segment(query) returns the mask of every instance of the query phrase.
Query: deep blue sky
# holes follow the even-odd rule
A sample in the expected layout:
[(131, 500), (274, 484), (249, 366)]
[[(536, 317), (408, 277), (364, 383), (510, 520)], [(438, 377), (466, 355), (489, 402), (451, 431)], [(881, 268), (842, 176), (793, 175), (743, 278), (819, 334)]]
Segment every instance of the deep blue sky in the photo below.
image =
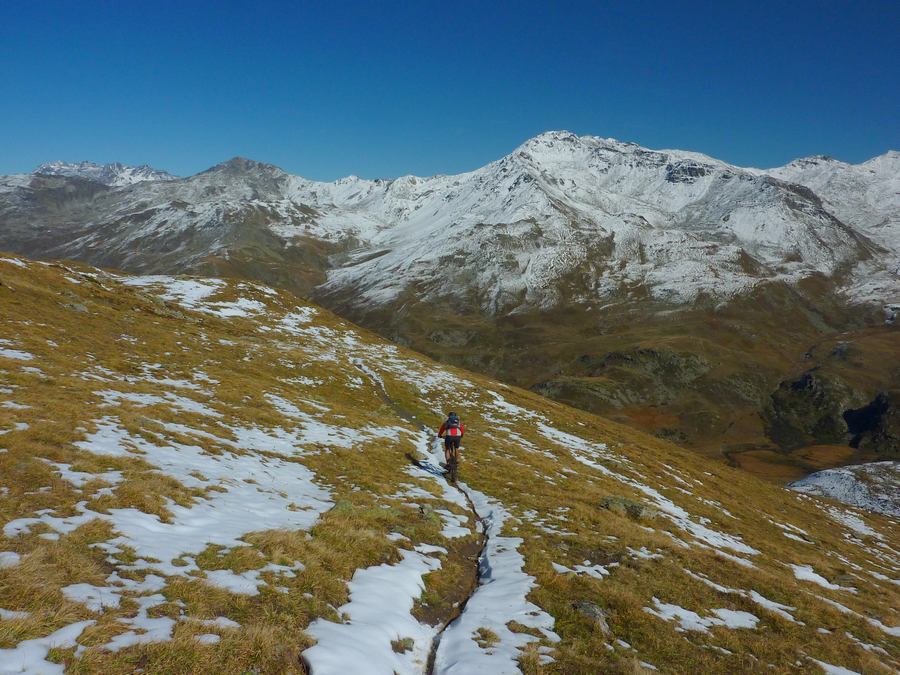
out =
[(799, 156), (821, 153), (856, 162), (900, 146), (900, 2), (779, 1), (729, 2), (487, 2), (255, 3), (7, 0), (0, 7), (0, 173), (24, 172), (49, 159), (144, 162), (185, 176), (236, 155), (267, 161), (310, 178), (329, 179), (352, 173), (368, 177), (459, 172), (477, 167), (506, 154), (527, 138), (550, 128), (614, 137), (648, 146), (698, 150), (740, 165), (775, 166)]

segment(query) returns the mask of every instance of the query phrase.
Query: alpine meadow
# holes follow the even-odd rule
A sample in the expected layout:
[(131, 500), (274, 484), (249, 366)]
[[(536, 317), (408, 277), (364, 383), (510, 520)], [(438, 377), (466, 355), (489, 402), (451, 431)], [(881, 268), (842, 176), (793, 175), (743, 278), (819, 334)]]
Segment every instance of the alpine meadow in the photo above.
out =
[(762, 674), (889, 675), (900, 673), (900, 72), (900, 6), (891, 2), (625, 3), (440, 3), (166, 2), (153, 4), (48, 1), (0, 6), (0, 338), (0, 675), (513, 675)]

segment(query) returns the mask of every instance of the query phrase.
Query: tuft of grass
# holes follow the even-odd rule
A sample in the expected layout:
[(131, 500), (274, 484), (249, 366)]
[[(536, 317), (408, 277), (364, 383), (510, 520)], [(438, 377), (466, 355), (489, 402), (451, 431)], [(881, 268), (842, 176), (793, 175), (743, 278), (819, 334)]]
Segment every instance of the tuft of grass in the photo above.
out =
[(391, 641), (391, 646), (394, 652), (403, 654), (413, 649), (415, 643), (413, 639), (409, 637), (404, 638), (399, 638)]
[(473, 639), (481, 649), (487, 650), (495, 646), (500, 643), (500, 638), (494, 631), (486, 627), (479, 627), (473, 634)]

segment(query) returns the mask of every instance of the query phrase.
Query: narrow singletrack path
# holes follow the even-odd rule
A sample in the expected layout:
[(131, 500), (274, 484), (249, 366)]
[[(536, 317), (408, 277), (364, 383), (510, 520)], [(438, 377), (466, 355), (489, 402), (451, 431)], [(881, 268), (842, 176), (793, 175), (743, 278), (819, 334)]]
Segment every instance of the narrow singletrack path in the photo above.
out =
[(373, 384), (383, 402), (391, 408), (397, 416), (418, 429), (423, 434), (422, 445), (419, 450), (424, 457), (417, 458), (408, 454), (409, 459), (416, 467), (425, 471), (445, 483), (448, 489), (454, 490), (462, 495), (475, 522), (480, 541), (479, 551), (474, 565), (464, 579), (460, 579), (459, 583), (465, 587), (466, 591), (463, 599), (454, 605), (450, 614), (442, 619), (433, 638), (425, 673), (433, 675), (436, 654), (442, 637), (446, 630), (463, 612), (482, 580), (483, 562), (488, 541), (488, 529), (476, 508), (467, 490), (460, 487), (463, 483), (455, 484), (448, 481), (445, 474), (434, 459), (434, 455), (440, 449), (429, 450), (429, 440), (434, 432), (416, 418), (412, 413), (405, 409), (389, 395), (381, 381), (365, 368), (357, 364), (360, 369)]

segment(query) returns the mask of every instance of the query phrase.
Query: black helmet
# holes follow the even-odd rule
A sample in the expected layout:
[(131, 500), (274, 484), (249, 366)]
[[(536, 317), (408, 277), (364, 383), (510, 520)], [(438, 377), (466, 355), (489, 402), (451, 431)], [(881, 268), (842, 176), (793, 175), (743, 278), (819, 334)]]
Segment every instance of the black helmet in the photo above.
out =
[(448, 418), (457, 418), (458, 416), (459, 415), (455, 412), (452, 412), (452, 411), (448, 413)]

